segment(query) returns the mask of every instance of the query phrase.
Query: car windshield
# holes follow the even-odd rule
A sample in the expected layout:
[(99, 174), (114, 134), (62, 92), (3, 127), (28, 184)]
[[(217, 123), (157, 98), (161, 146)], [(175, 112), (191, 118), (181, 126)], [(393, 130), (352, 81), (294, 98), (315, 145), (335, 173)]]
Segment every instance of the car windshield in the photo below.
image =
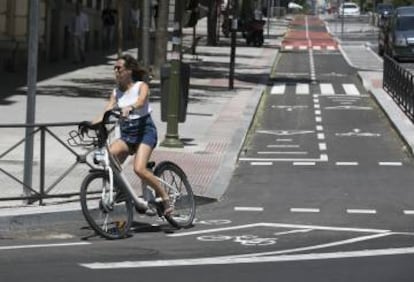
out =
[(397, 26), (396, 24), (397, 30), (403, 31), (412, 30), (414, 29), (414, 16), (408, 16), (406, 17), (399, 17), (397, 20)]
[(378, 7), (378, 12), (389, 11), (393, 9), (393, 6), (391, 5), (384, 4), (379, 6)]
[(354, 4), (344, 4), (344, 9), (354, 9), (358, 7)]

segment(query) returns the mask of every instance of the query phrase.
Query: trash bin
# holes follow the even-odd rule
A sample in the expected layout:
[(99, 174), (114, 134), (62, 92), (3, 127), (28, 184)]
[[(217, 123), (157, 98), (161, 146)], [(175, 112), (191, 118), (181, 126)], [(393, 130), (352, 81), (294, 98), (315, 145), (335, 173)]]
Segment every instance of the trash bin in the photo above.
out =
[[(178, 121), (181, 123), (185, 122), (187, 109), (189, 90), (190, 66), (186, 63), (181, 63), (180, 74), (180, 81), (179, 100)], [(169, 97), (171, 92), (170, 88), (171, 70), (171, 64), (167, 63), (162, 66), (160, 74), (161, 81), (161, 119), (163, 122), (167, 122), (168, 113), (168, 109)]]

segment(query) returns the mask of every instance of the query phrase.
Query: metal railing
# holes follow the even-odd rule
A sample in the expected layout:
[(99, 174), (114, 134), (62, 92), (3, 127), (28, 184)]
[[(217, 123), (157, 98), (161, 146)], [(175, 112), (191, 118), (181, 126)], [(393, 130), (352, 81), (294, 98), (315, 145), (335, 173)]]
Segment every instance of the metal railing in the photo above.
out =
[(384, 56), (383, 86), (383, 89), (388, 93), (409, 118), (414, 123), (414, 75), (409, 71), (403, 67), (397, 62), (386, 54)]
[[(4, 130), (7, 134), (1, 133), (3, 141), (7, 135), (8, 139), (14, 139), (15, 143), (0, 153), (0, 177), (7, 177), (11, 184), (5, 184), (4, 178), (2, 181), (2, 193), (0, 193), (0, 201), (11, 201), (22, 200), (30, 203), (34, 203), (38, 201), (42, 206), (44, 199), (73, 197), (79, 195), (79, 189), (72, 189), (73, 192), (59, 193), (52, 193), (58, 185), (64, 179), (81, 163), (91, 167), (85, 160), (89, 152), (84, 149), (82, 153), (76, 151), (66, 143), (70, 127), (75, 128), (79, 123), (69, 122), (71, 123), (57, 123), (25, 125), (26, 124), (0, 124), (0, 131)], [(37, 190), (33, 185), (26, 185), (19, 177), (19, 173), (9, 171), (13, 164), (20, 163), (24, 164), (23, 153), (17, 152), (29, 136), (20, 139), (19, 129), (22, 131), (27, 128), (33, 128), (32, 135), (37, 141), (39, 149), (33, 151), (37, 154), (35, 162), (39, 165), (37, 178), (39, 182)], [(53, 173), (54, 179), (50, 184), (46, 185), (47, 173), (47, 166), (51, 170), (56, 169), (57, 165), (64, 170), (57, 173)], [(65, 158), (60, 148), (68, 152), (73, 158)], [(54, 155), (54, 160), (47, 164), (47, 159), (48, 153)], [(51, 129), (64, 128), (59, 135)], [(21, 195), (14, 194), (14, 189), (23, 191)], [(47, 142), (53, 142), (55, 146), (47, 145)], [(87, 173), (88, 169), (81, 169)], [(79, 176), (75, 179), (81, 179)], [(20, 136), (24, 136), (23, 132)], [(9, 138), (12, 134), (13, 138)], [(60, 136), (64, 136), (63, 140)], [(17, 171), (21, 172), (21, 168)]]

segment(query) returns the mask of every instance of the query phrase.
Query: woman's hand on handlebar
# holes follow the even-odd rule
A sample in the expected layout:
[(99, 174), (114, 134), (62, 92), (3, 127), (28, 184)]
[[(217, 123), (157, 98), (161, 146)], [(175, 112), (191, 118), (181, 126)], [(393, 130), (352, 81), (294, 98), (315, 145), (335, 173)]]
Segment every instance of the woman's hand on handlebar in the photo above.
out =
[(131, 106), (127, 106), (122, 108), (121, 109), (121, 114), (123, 118), (127, 118), (133, 109)]

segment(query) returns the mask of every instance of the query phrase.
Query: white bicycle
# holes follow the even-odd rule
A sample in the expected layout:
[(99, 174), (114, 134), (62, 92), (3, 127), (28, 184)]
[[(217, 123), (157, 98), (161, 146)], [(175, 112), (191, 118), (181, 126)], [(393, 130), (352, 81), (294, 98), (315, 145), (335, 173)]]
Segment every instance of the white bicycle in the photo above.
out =
[(111, 116), (120, 119), (121, 115), (120, 110), (110, 110), (105, 113), (102, 122), (96, 124), (82, 123), (78, 129), (70, 132), (68, 142), (72, 146), (94, 146), (93, 157), (94, 167), (81, 183), (80, 200), (83, 214), (90, 227), (105, 238), (112, 239), (118, 239), (127, 237), (133, 221), (133, 211), (134, 205), (138, 212), (144, 212), (165, 218), (171, 225), (177, 228), (185, 228), (192, 225), (195, 217), (196, 209), (194, 195), (190, 184), (183, 170), (177, 165), (169, 161), (163, 161), (156, 165), (155, 162), (149, 162), (146, 167), (152, 171), (169, 196), (171, 204), (174, 209), (173, 213), (165, 216), (161, 198), (157, 196), (151, 187), (142, 181), (142, 197), (138, 196), (126, 177), (121, 165), (116, 158), (109, 153), (109, 132), (107, 128)]

